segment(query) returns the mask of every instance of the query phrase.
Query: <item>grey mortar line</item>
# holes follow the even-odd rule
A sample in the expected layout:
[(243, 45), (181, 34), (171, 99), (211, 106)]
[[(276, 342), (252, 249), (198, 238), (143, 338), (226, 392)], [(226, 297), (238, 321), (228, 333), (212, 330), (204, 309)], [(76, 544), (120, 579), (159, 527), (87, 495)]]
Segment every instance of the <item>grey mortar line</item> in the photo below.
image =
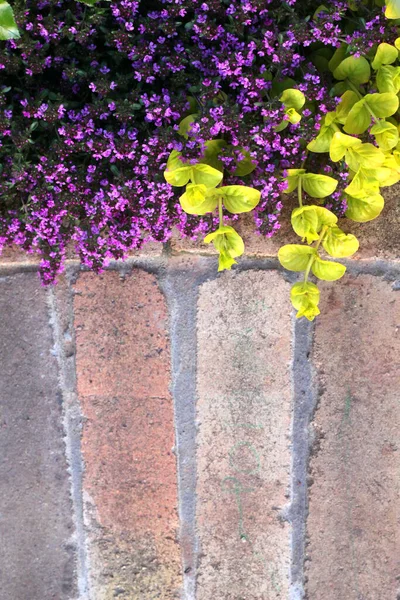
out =
[[(48, 303), (50, 314), (50, 324), (53, 330), (54, 350), (59, 366), (59, 383), (63, 400), (63, 415), (64, 439), (71, 483), (71, 496), (75, 529), (75, 537), (77, 557), (77, 580), (79, 600), (89, 600), (89, 564), (84, 521), (83, 496), (82, 478), (83, 474), (83, 462), (81, 452), (81, 440), (82, 418), (79, 401), (76, 391), (75, 349), (75, 341), (73, 321), (73, 313), (72, 294), (70, 278), (66, 276), (67, 310), (67, 331), (62, 331), (59, 313), (59, 308), (55, 290), (51, 287), (48, 291)], [(65, 341), (69, 344), (71, 350), (67, 351)]]
[(195, 600), (197, 571), (199, 554), (199, 542), (196, 529), (196, 482), (197, 478), (196, 459), (196, 411), (197, 389), (196, 383), (197, 361), (197, 302), (200, 284), (214, 276), (214, 271), (207, 260), (199, 259), (194, 270), (191, 265), (171, 267), (160, 275), (159, 282), (168, 304), (170, 319), (170, 328), (172, 372), (172, 393), (174, 406), (176, 448), (178, 483), (178, 493), (181, 547), (183, 574), (183, 600)]
[(310, 357), (313, 343), (314, 324), (305, 320), (297, 321), (293, 315), (294, 323), (294, 345), (292, 369), (293, 400), (292, 443), (291, 488), (291, 500), (288, 514), (289, 520), (292, 526), (291, 537), (290, 596), (290, 600), (301, 600), (305, 599), (304, 580), (304, 573), (306, 534), (306, 524), (308, 513), (308, 469), (312, 439), (310, 429), (318, 398), (313, 379), (313, 371)]

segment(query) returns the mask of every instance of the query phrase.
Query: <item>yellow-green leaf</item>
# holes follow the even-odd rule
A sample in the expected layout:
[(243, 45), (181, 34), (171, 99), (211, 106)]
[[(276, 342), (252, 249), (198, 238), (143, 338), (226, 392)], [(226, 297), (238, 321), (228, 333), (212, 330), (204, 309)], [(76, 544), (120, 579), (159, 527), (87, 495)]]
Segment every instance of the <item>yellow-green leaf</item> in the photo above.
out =
[(256, 164), (252, 160), (250, 152), (244, 149), (240, 151), (244, 158), (238, 162), (235, 170), (233, 174), (240, 177), (246, 176), (252, 172), (256, 168)]
[(286, 89), (281, 96), (280, 100), (284, 105), (286, 109), (295, 109), (295, 111), (299, 111), (303, 107), (305, 103), (305, 97), (303, 93), (299, 90), (295, 89)]
[(200, 163), (195, 165), (192, 165), (190, 177), (193, 183), (200, 184), (204, 184), (208, 188), (212, 188), (217, 186), (221, 182), (223, 177), (223, 173), (209, 165)]
[(213, 242), (216, 249), (220, 253), (219, 262), (219, 271), (232, 268), (230, 267), (237, 262), (232, 259), (243, 254), (244, 250), (244, 244), (242, 239), (238, 233), (230, 226), (220, 226), (216, 231), (207, 235), (204, 240), (205, 243)]
[(308, 245), (319, 239), (318, 230), (319, 232), (319, 218), (316, 210), (317, 206), (303, 206), (293, 210), (291, 217), (292, 226), (296, 234), (303, 238), (306, 238)]
[(345, 123), (349, 113), (353, 106), (358, 102), (359, 98), (355, 92), (351, 90), (347, 90), (342, 96), (340, 101), (336, 109), (336, 118), (339, 123), (343, 124)]
[(375, 57), (371, 65), (374, 70), (376, 70), (383, 65), (389, 65), (393, 63), (397, 60), (398, 56), (398, 51), (396, 47), (386, 43), (381, 43), (378, 47), (376, 52)]
[(325, 235), (322, 243), (325, 251), (333, 257), (338, 258), (348, 257), (354, 254), (359, 249), (359, 243), (356, 237), (351, 234), (347, 234), (335, 225), (335, 226), (328, 228)]
[(187, 116), (183, 119), (182, 120), (179, 125), (179, 134), (181, 135), (186, 139), (188, 139), (188, 130), (189, 132), (191, 126), (196, 120), (196, 118), (200, 115), (196, 114), (192, 114)]
[(0, 40), (5, 40), (16, 39), (20, 37), (19, 31), (15, 20), (13, 10), (9, 3), (4, 0), (0, 0)]
[(347, 205), (348, 207), (345, 213), (346, 217), (354, 221), (362, 223), (370, 221), (378, 217), (384, 208), (384, 198), (379, 193), (373, 192), (369, 193), (366, 191), (363, 195), (359, 194), (357, 198), (346, 194)]
[(365, 102), (377, 118), (386, 118), (391, 116), (397, 112), (399, 105), (399, 99), (395, 93), (386, 92), (382, 93), (367, 94), (364, 98)]
[(218, 188), (215, 191), (218, 196), (222, 196), (224, 205), (228, 211), (234, 214), (238, 214), (251, 211), (256, 207), (260, 200), (261, 196), (261, 192), (251, 187), (238, 185), (233, 185), (231, 186), (226, 186)]
[(387, 152), (396, 146), (399, 140), (399, 133), (397, 127), (391, 123), (383, 120), (375, 124), (371, 129), (371, 134), (374, 135), (379, 146), (383, 152)]
[(298, 318), (305, 317), (311, 321), (320, 313), (318, 306), (320, 298), (320, 293), (318, 288), (314, 283), (308, 282), (295, 283), (292, 287), (290, 296), (291, 296), (292, 305), (298, 312), (296, 316)]
[(213, 212), (216, 208), (218, 204), (218, 199), (213, 188), (212, 190), (207, 190), (206, 186), (202, 184), (198, 185), (194, 184), (188, 184), (185, 193), (180, 198), (180, 203), (184, 211), (189, 214), (203, 215), (210, 212)]
[(345, 122), (344, 127), (344, 131), (349, 134), (359, 134), (363, 133), (367, 130), (370, 125), (371, 121), (371, 114), (366, 106), (365, 97), (354, 104), (349, 113)]
[(363, 57), (349, 56), (343, 60), (335, 70), (333, 74), (337, 80), (343, 80), (347, 79), (353, 83), (358, 84), (362, 84), (368, 82), (371, 74), (369, 62)]
[(400, 92), (400, 67), (396, 66), (397, 67), (386, 65), (379, 68), (376, 75), (376, 81), (379, 93), (383, 93), (388, 92), (396, 94)]
[(342, 159), (345, 155), (348, 149), (354, 147), (359, 146), (363, 143), (360, 139), (344, 134), (340, 132), (336, 132), (333, 138), (330, 149), (330, 157), (333, 162), (336, 162)]
[(338, 184), (338, 181), (328, 176), (320, 174), (305, 173), (305, 174), (301, 176), (302, 180), (302, 185), (305, 192), (314, 198), (324, 198), (332, 194), (335, 190)]
[(287, 176), (286, 181), (288, 185), (287, 190), (286, 188), (285, 193), (290, 193), (294, 191), (297, 187), (299, 182), (300, 175), (301, 176), (307, 171), (304, 169), (288, 169), (287, 172)]
[(283, 267), (289, 270), (298, 272), (306, 269), (310, 259), (316, 252), (314, 248), (308, 246), (293, 244), (289, 244), (280, 248), (278, 252), (278, 259)]
[(345, 266), (339, 263), (333, 261), (323, 260), (317, 254), (311, 268), (314, 275), (318, 278), (322, 280), (329, 281), (334, 281), (340, 279), (344, 274), (346, 270)]
[(386, 8), (385, 12), (385, 16), (389, 19), (399, 19), (400, 17), (400, 0), (385, 0)]

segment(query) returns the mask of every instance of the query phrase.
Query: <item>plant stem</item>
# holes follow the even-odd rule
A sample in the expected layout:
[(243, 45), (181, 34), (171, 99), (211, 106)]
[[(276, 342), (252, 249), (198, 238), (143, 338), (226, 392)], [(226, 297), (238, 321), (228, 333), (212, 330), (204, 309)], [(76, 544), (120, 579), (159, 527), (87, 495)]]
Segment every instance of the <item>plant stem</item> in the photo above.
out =
[[(311, 254), (310, 258), (305, 271), (304, 282), (305, 284), (308, 280), (308, 278), (314, 261), (316, 257), (316, 254)], [(315, 247), (315, 249), (317, 252), (319, 248), (327, 231), (328, 227), (328, 226), (325, 225), (322, 230), (318, 241)]]
[[(359, 91), (353, 83), (348, 80), (348, 84), (352, 89), (359, 97), (361, 99), (364, 97)], [(377, 122), (380, 120), (378, 118), (369, 106), (367, 101), (365, 104), (365, 105), (367, 109), (376, 123)]]
[(298, 198), (299, 206), (301, 207), (303, 206), (302, 199), (302, 179), (300, 175), (298, 183)]
[(223, 225), (223, 210), (222, 203), (222, 199), (220, 196), (219, 201), (218, 207), (219, 211), (219, 227), (220, 229)]

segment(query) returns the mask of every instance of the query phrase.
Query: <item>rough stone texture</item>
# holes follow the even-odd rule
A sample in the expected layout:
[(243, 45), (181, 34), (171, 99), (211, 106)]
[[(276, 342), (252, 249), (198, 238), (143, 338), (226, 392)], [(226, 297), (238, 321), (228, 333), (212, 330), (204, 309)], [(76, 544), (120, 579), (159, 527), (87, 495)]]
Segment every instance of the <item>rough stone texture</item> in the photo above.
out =
[(288, 286), (277, 273), (268, 271), (226, 273), (201, 287), (198, 309), (198, 450), (197, 523), (201, 546), (197, 600), (271, 600), (288, 598), (290, 553), (289, 526), (282, 519), (281, 510), (288, 502), (290, 459), (289, 442), (292, 388), (290, 374), (292, 328)]
[(78, 392), (86, 422), (83, 430), (82, 447), (85, 464), (84, 490), (86, 502), (86, 519), (90, 531), (91, 549), (90, 555), (92, 588), (95, 600), (109, 600), (115, 597), (125, 600), (178, 599), (181, 585), (180, 554), (176, 539), (178, 524), (176, 508), (177, 500), (176, 468), (173, 450), (174, 440), (173, 407), (168, 388), (170, 379), (170, 358), (167, 332), (168, 324), (166, 304), (153, 275), (136, 270), (122, 282), (116, 272), (108, 272), (100, 277), (89, 273), (81, 275), (75, 287), (75, 325), (76, 331)]
[(56, 358), (52, 355), (53, 342), (46, 303), (46, 292), (40, 285), (37, 275), (33, 272), (0, 278), (0, 312), (1, 316), (0, 341), (0, 417), (1, 421), (0, 450), (0, 562), (1, 600), (69, 600), (75, 596), (75, 557), (68, 476), (64, 450), (60, 393), (58, 389)]
[(316, 438), (310, 472), (313, 481), (310, 494), (308, 579), (308, 600), (397, 600), (400, 583), (400, 528), (399, 517), (400, 495), (400, 449), (399, 445), (400, 415), (399, 391), (400, 385), (400, 298), (389, 283), (367, 275), (356, 278), (347, 277), (340, 282), (324, 286), (321, 305), (321, 315), (316, 325), (315, 359), (318, 369), (317, 375), (320, 388), (319, 406), (315, 418)]

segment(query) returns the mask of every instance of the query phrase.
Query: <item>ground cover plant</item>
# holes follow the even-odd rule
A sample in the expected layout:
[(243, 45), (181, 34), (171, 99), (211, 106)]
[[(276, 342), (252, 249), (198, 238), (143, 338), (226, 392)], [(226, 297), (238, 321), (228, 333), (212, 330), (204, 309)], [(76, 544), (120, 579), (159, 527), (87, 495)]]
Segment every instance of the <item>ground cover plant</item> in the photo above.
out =
[(292, 301), (298, 315), (312, 319), (318, 314), (319, 289), (309, 278), (336, 280), (344, 274), (346, 266), (330, 258), (348, 257), (358, 250), (358, 240), (338, 228), (338, 216), (364, 223), (379, 216), (385, 204), (380, 189), (400, 181), (399, 108), (400, 75), (398, 27), (400, 0), (354, 0), (325, 2), (310, 0), (133, 0), (107, 1), (43, 0), (0, 2), (0, 248), (12, 244), (42, 255), (40, 272), (43, 283), (52, 283), (63, 268), (67, 248), (72, 244), (86, 267), (99, 271), (113, 258), (120, 258), (149, 241), (167, 242), (174, 227), (183, 235), (213, 243), (219, 254), (219, 270), (230, 269), (245, 247), (234, 225), (240, 213), (253, 211), (255, 234), (271, 237), (279, 228), (281, 211), (287, 193), (297, 192), (299, 206), (292, 212), (292, 224), (302, 243), (286, 245), (279, 251), (279, 260), (285, 268), (305, 274), (292, 288)]

